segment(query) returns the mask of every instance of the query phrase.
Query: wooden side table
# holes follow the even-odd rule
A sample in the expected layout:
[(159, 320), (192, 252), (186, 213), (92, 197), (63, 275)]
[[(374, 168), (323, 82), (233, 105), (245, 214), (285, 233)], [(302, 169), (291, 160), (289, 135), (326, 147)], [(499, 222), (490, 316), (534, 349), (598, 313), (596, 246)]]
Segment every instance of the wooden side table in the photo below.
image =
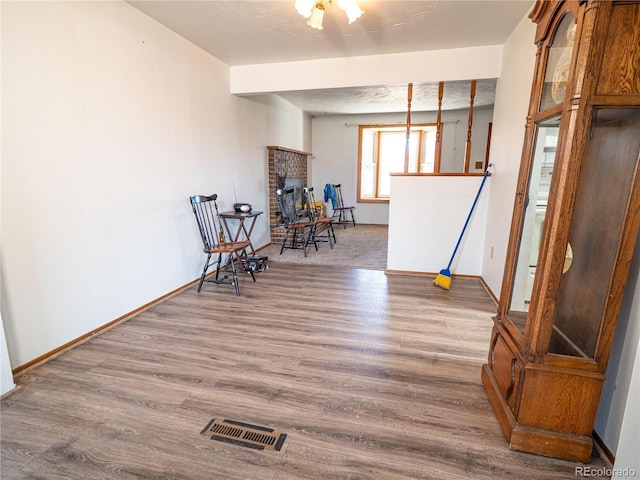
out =
[[(262, 211), (239, 212), (233, 211), (219, 213), (221, 218), (230, 242), (231, 241), (238, 241), (247, 240), (250, 242), (249, 247), (252, 255), (255, 255), (255, 250), (251, 242), (251, 234), (258, 216), (263, 215)], [(232, 229), (234, 222), (230, 226), (228, 220), (232, 220), (237, 221), (237, 225), (235, 225), (235, 229)]]

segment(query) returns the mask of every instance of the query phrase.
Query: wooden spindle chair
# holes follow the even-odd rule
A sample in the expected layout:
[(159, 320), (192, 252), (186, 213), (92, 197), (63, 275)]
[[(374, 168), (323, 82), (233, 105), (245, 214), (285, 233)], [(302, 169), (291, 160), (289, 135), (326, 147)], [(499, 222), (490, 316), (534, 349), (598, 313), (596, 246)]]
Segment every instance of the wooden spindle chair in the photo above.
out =
[[(213, 283), (234, 285), (236, 295), (240, 295), (237, 266), (236, 264), (241, 265), (240, 259), (244, 258), (246, 266), (248, 265), (246, 249), (250, 244), (249, 240), (233, 242), (225, 241), (224, 232), (216, 203), (217, 193), (209, 196), (197, 195), (189, 197), (196, 220), (203, 245), (203, 251), (207, 256), (197, 290), (199, 293), (205, 281)], [(214, 264), (216, 268), (215, 276), (207, 279), (207, 272)], [(256, 279), (254, 272), (251, 269), (247, 270), (255, 283)], [(223, 253), (229, 256), (223, 265), (222, 261)], [(217, 255), (214, 261), (210, 261), (213, 255)]]
[(353, 211), (355, 207), (353, 206), (345, 206), (343, 195), (341, 189), (341, 184), (332, 184), (335, 194), (337, 205), (333, 210), (333, 215), (335, 223), (344, 225), (343, 226), (345, 229), (347, 223), (352, 223), (355, 228), (356, 224), (355, 219)]
[(310, 243), (314, 244), (316, 251), (318, 250), (317, 242), (314, 239), (314, 234), (315, 224), (306, 218), (306, 212), (297, 210), (294, 195), (295, 191), (294, 187), (289, 189), (280, 189), (276, 190), (276, 196), (282, 222), (281, 226), (286, 230), (281, 246), (280, 255), (286, 249), (303, 249), (305, 258), (307, 255), (307, 248)]
[(324, 208), (316, 202), (313, 187), (305, 187), (303, 191), (307, 208), (307, 214), (309, 221), (313, 222), (315, 226), (313, 233), (315, 240), (321, 242), (328, 242), (331, 249), (333, 249), (333, 244), (336, 243), (336, 239), (333, 224), (334, 220), (333, 217), (327, 217), (323, 212)]

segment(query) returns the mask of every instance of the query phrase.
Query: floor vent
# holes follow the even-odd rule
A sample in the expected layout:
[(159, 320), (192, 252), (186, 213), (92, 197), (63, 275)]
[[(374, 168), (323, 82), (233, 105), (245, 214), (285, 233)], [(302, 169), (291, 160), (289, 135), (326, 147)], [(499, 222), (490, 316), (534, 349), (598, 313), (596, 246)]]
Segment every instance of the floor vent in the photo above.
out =
[(200, 433), (204, 435), (210, 435), (211, 439), (255, 449), (269, 449), (280, 451), (286, 438), (286, 434), (270, 428), (244, 423), (226, 419), (219, 419), (213, 418)]

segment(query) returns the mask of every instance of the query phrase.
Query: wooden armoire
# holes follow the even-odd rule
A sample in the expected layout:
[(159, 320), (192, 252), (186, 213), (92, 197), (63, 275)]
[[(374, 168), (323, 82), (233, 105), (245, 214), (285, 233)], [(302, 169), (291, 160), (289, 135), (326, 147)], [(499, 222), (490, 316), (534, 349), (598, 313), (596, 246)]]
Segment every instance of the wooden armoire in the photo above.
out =
[(593, 450), (592, 431), (640, 222), (640, 0), (537, 1), (529, 16), (537, 25), (536, 36), (537, 54), (506, 261), (498, 310), (491, 335), (488, 361), (481, 371), (483, 384), (509, 446), (514, 449), (587, 463)]

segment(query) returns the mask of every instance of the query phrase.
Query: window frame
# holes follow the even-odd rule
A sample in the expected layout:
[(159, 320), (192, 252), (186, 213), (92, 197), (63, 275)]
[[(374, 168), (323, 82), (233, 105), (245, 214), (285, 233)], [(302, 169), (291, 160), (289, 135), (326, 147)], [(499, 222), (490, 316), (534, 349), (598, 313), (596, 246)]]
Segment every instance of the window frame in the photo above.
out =
[[(379, 185), (380, 181), (379, 174), (379, 158), (381, 133), (394, 131), (403, 132), (406, 136), (406, 125), (398, 124), (378, 124), (374, 125), (359, 125), (358, 140), (358, 154), (357, 187), (358, 203), (388, 203), (391, 196), (379, 196)], [(363, 149), (363, 134), (365, 130), (375, 130), (377, 134), (377, 145), (375, 159), (376, 170), (374, 182), (374, 192), (376, 196), (372, 197), (362, 197)], [(409, 172), (409, 167), (406, 157), (404, 163), (404, 172), (394, 172), (391, 174), (411, 174), (420, 173), (420, 165), (426, 152), (423, 147), (425, 131), (433, 128), (438, 136), (438, 124), (435, 122), (419, 123), (410, 126), (410, 133), (419, 133), (418, 141), (415, 172)], [(434, 173), (436, 173), (437, 166), (437, 162), (434, 162)]]

